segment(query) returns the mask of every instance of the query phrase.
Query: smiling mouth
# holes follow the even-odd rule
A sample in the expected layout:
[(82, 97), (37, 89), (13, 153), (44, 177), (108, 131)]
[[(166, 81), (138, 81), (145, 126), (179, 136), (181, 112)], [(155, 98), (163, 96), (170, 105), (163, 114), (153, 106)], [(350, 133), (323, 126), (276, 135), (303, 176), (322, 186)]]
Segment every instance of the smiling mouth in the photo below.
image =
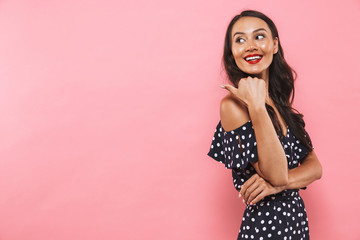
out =
[(258, 63), (262, 58), (264, 56), (260, 55), (257, 55), (253, 56), (245, 57), (244, 60), (249, 63), (252, 64)]

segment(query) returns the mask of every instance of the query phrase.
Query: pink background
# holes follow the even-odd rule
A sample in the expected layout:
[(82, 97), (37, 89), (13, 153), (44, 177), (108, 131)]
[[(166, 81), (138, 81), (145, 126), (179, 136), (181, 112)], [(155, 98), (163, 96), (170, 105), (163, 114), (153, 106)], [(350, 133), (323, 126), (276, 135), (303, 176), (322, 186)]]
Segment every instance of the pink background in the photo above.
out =
[(306, 126), (323, 167), (323, 178), (301, 192), (308, 211), (311, 240), (360, 239), (359, 216), (359, 158), (360, 46), (360, 2), (356, 0), (330, 1), (269, 1), (265, 0), (233, 1), (164, 1), (102, 1), (98, 0), (54, 1), (4, 1), (0, 2), (0, 178), (0, 240), (127, 239), (236, 239), (244, 206), (232, 184), (231, 171), (207, 156), (215, 127), (219, 120), (219, 101), (227, 93), (218, 86), (225, 82), (220, 63), (226, 26), (234, 15), (247, 8), (262, 11), (273, 19), (278, 28), (286, 59), (299, 75), (296, 84), (295, 107), (305, 115)]

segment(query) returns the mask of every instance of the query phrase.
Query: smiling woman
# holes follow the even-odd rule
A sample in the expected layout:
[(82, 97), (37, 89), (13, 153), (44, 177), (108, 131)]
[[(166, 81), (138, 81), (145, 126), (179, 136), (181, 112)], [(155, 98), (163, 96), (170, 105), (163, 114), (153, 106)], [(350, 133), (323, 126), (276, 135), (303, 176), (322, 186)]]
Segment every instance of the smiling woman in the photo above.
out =
[[(270, 30), (265, 21), (255, 17), (244, 17), (235, 23), (232, 30), (232, 51), (235, 62), (239, 68), (248, 73), (256, 76), (256, 73), (260, 73), (268, 75), (269, 67), (273, 59), (273, 54), (276, 54), (278, 50), (278, 37), (273, 38)], [(265, 76), (257, 76), (260, 78), (265, 78)], [(245, 29), (243, 33), (241, 30)]]
[(296, 74), (286, 62), (284, 56), (276, 26), (269, 18), (260, 12), (248, 10), (234, 17), (227, 28), (224, 48), (223, 63), (229, 79), (234, 85), (223, 85), (230, 93), (222, 99), (220, 106), (220, 121), (216, 127), (215, 132), (208, 155), (218, 161), (224, 164), (226, 168), (232, 169), (232, 175), (235, 188), (246, 204), (237, 240), (244, 239), (281, 239), (304, 240), (309, 239), (309, 225), (304, 203), (299, 193), (299, 189), (306, 189), (307, 185), (320, 178), (322, 174), (322, 167), (316, 155), (309, 135), (305, 129), (305, 124), (302, 114), (292, 107), (294, 96), (294, 81)]

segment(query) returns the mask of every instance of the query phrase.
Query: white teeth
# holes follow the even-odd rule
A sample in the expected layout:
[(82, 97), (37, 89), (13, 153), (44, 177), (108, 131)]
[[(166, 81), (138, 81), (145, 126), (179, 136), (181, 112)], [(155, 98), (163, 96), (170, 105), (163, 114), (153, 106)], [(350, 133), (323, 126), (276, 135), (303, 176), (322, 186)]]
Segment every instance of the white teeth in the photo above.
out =
[(254, 56), (250, 57), (244, 59), (247, 61), (256, 60), (261, 58), (261, 56)]

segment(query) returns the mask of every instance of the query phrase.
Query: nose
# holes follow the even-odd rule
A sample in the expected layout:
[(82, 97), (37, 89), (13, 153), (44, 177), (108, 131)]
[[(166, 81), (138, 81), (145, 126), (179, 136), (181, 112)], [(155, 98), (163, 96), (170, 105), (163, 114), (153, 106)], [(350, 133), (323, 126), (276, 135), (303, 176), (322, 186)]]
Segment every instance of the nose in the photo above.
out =
[(247, 53), (248, 51), (252, 51), (257, 50), (257, 47), (254, 41), (253, 40), (249, 40), (247, 45), (246, 48)]

